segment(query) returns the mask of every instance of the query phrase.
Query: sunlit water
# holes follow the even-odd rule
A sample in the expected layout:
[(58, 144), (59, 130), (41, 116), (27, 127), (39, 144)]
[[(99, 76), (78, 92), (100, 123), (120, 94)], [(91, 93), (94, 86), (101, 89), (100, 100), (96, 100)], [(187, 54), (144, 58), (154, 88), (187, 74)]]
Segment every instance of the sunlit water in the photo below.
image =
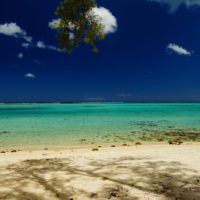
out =
[(145, 134), (161, 134), (167, 131), (171, 131), (180, 130), (200, 133), (200, 103), (134, 103), (132, 104), (8, 104), (0, 104), (0, 146), (7, 146), (62, 145), (90, 144), (96, 142), (100, 143), (125, 141), (130, 138), (133, 141)]

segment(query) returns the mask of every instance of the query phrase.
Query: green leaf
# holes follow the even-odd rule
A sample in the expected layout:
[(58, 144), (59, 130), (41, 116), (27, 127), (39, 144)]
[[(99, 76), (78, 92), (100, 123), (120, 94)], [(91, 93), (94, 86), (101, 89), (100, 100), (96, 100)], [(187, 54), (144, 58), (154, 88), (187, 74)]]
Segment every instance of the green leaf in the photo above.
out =
[(60, 20), (56, 25), (57, 32), (57, 37), (61, 51), (71, 52), (82, 43), (90, 44), (93, 52), (99, 52), (96, 46), (96, 42), (105, 38), (103, 30), (103, 26), (100, 22), (99, 17), (94, 14), (93, 9), (98, 6), (95, 0), (63, 0), (56, 9), (56, 14)]

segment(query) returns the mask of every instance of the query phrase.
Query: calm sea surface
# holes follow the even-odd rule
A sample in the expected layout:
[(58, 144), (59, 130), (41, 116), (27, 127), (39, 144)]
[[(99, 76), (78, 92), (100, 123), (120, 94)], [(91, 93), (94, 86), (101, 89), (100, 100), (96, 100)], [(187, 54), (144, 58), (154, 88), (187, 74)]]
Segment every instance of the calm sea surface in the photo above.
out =
[(0, 104), (0, 146), (7, 146), (46, 145), (74, 145), (82, 143), (89, 144), (96, 142), (109, 142), (126, 141), (127, 138), (133, 140), (147, 134), (160, 134), (171, 131), (180, 131), (200, 133), (200, 103), (135, 103), (131, 104), (8, 104)]

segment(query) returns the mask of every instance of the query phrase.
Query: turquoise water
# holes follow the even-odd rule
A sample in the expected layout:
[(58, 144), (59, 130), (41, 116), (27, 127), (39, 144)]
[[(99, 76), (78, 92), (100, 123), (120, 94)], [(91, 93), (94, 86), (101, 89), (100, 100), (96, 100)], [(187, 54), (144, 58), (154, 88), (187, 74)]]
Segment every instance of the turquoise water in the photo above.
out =
[(43, 145), (71, 145), (83, 143), (88, 144), (92, 144), (96, 142), (113, 142), (130, 140), (133, 141), (147, 134), (160, 134), (172, 131), (179, 131), (200, 133), (200, 103), (135, 103), (131, 104), (8, 104), (0, 104), (0, 146)]

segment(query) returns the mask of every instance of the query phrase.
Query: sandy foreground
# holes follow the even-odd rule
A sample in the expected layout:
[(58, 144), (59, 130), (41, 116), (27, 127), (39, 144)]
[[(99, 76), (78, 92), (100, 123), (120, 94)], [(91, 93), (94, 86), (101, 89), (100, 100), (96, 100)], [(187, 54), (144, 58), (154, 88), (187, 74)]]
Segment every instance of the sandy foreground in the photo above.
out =
[(99, 148), (99, 151), (92, 151), (91, 148), (83, 148), (71, 150), (54, 149), (29, 151), (25, 150), (13, 153), (9, 152), (0, 154), (0, 199), (5, 200), (40, 200), (85, 200), (89, 199), (102, 200), (110, 199), (133, 200), (163, 200), (167, 199), (182, 200), (200, 200), (200, 144), (196, 143), (192, 144), (175, 145), (161, 144), (153, 144), (137, 146), (123, 147), (112, 147)]

